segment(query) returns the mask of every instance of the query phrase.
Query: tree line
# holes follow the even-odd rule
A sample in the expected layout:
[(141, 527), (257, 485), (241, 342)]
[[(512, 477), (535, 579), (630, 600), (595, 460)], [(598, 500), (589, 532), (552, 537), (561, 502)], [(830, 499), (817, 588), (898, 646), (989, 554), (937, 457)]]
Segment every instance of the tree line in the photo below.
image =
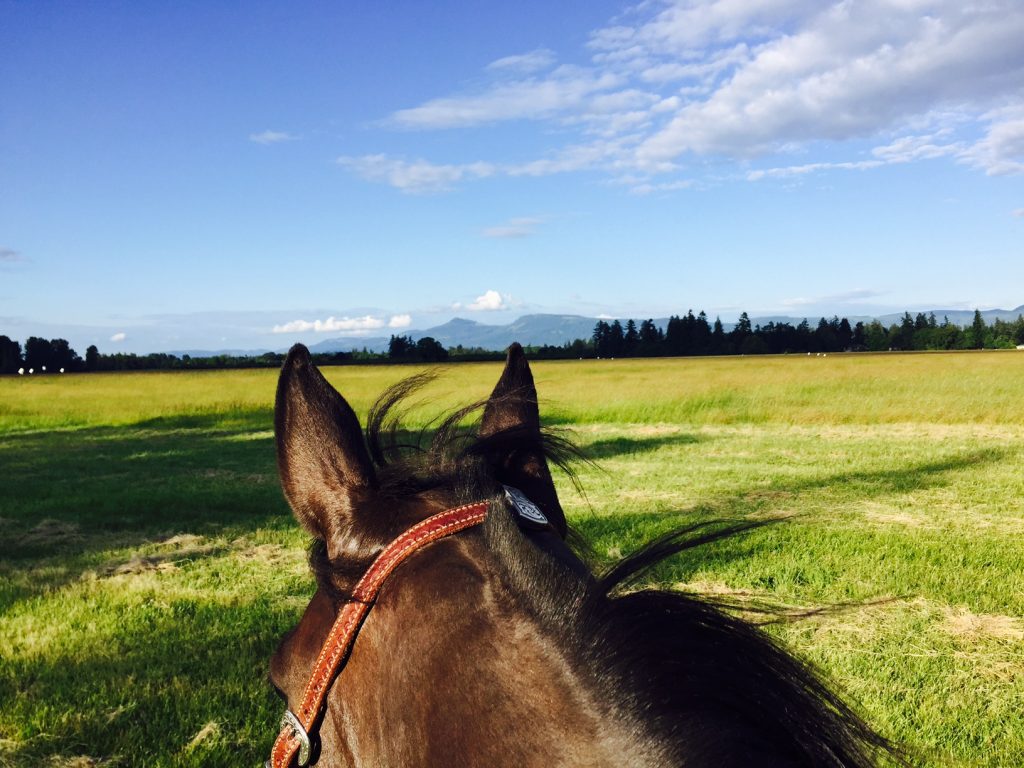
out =
[[(886, 326), (877, 320), (852, 324), (845, 318), (820, 319), (814, 327), (805, 319), (796, 325), (784, 322), (752, 324), (746, 311), (728, 332), (718, 317), (711, 323), (703, 311), (694, 316), (692, 310), (682, 316), (672, 315), (663, 329), (652, 320), (598, 321), (590, 339), (578, 339), (559, 345), (525, 346), (526, 353), (534, 359), (557, 359), (839, 352), (988, 349), (1011, 348), (1024, 344), (1024, 315), (1010, 322), (996, 318), (990, 325), (976, 309), (972, 324), (962, 327), (944, 318), (940, 323), (933, 313), (904, 314), (899, 322)], [(160, 353), (137, 355), (133, 353), (104, 354), (91, 344), (82, 359), (66, 340), (29, 337), (23, 345), (0, 334), (0, 374), (170, 369), (277, 368), (283, 363), (284, 354), (271, 352), (250, 356), (217, 355), (198, 357)], [(503, 352), (459, 345), (446, 348), (431, 336), (415, 340), (409, 335), (391, 335), (386, 353), (364, 350), (311, 354), (316, 365), (407, 362), (412, 363), (462, 362), (502, 359)]]
[(780, 321), (753, 325), (746, 312), (742, 313), (736, 325), (727, 332), (718, 317), (710, 324), (704, 311), (695, 316), (691, 310), (684, 316), (671, 316), (663, 330), (650, 319), (640, 322), (598, 321), (590, 340), (596, 357), (675, 356), (743, 354), (762, 354), (934, 350), (1013, 348), (1024, 343), (1024, 315), (1011, 322), (996, 318), (990, 326), (976, 309), (971, 326), (961, 327), (944, 317), (941, 324), (933, 313), (904, 314), (900, 322), (886, 326), (877, 320), (851, 325), (848, 319), (835, 316), (829, 320), (821, 318), (815, 327), (806, 319), (796, 325)]

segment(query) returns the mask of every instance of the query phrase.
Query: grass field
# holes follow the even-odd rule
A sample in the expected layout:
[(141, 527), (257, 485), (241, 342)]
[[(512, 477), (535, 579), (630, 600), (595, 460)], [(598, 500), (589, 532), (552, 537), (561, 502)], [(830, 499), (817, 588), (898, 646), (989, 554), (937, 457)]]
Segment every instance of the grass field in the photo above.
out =
[[(721, 517), (790, 519), (675, 559), (656, 574), (660, 582), (794, 610), (841, 607), (769, 629), (828, 674), (885, 734), (911, 747), (921, 765), (1019, 766), (1024, 764), (1024, 352), (563, 362), (533, 365), (547, 422), (570, 428), (601, 466), (581, 469), (585, 500), (558, 479), (570, 521), (611, 558), (678, 524)], [(305, 565), (306, 538), (295, 526), (277, 487), (271, 426), (275, 372), (237, 371), (2, 378), (0, 387), (0, 766), (234, 766), (260, 764), (276, 730), (280, 704), (265, 683), (268, 656), (306, 604), (313, 584)], [(445, 408), (487, 395), (501, 369), (496, 363), (445, 367), (412, 417), (421, 426)], [(361, 414), (384, 386), (416, 370), (406, 367), (338, 367), (325, 372)]]

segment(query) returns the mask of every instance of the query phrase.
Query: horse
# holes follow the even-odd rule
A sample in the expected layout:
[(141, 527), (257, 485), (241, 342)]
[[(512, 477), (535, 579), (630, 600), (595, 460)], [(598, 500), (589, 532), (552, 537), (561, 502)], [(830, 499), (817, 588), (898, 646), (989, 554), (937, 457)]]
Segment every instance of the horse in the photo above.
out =
[[(397, 415), (401, 404), (422, 381), (414, 377), (389, 389), (369, 412), (365, 435), (354, 411), (313, 365), (305, 346), (293, 346), (282, 366), (275, 402), (275, 440), (282, 490), (298, 522), (314, 537), (309, 557), (317, 588), (296, 627), (285, 636), (270, 661), (270, 682), (288, 706), (267, 766), (439, 766), (736, 767), (830, 766), (861, 768), (899, 757), (895, 748), (864, 721), (823, 679), (753, 624), (694, 594), (630, 587), (645, 571), (669, 555), (731, 533), (690, 528), (664, 536), (596, 576), (587, 564), (557, 497), (550, 467), (569, 468), (577, 452), (566, 438), (541, 426), (535, 383), (523, 349), (513, 343), (494, 391), (486, 401), (459, 410), (436, 424), (430, 444), (410, 443)], [(476, 409), (483, 409), (478, 428), (464, 426)]]

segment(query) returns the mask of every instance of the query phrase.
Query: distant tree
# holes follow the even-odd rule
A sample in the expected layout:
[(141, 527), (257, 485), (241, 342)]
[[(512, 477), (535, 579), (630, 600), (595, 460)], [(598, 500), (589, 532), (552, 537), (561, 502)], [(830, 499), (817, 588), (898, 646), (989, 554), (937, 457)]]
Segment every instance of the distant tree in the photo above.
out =
[(647, 319), (642, 321), (639, 330), (639, 354), (643, 356), (654, 356), (662, 354), (662, 341), (663, 335), (661, 331), (655, 324), (652, 319)]
[(851, 342), (851, 349), (855, 351), (863, 351), (867, 348), (865, 332), (865, 326), (862, 321), (858, 321), (854, 327)]
[(442, 362), (447, 360), (449, 356), (447, 351), (440, 342), (429, 336), (426, 336), (419, 339), (416, 343), (415, 347), (416, 357), (425, 362)]
[[(100, 355), (96, 345), (91, 345), (86, 349), (85, 364), (85, 369), (88, 371), (94, 371), (98, 370)], [(186, 355), (183, 355), (182, 360), (186, 363), (190, 361), (190, 356)]]
[(22, 365), (22, 359), (21, 346), (18, 342), (11, 339), (5, 335), (0, 335), (0, 374), (15, 373)]
[(44, 367), (50, 367), (51, 346), (48, 340), (38, 337), (30, 337), (26, 340), (25, 347), (25, 367), (39, 373)]
[(624, 349), (624, 331), (620, 321), (616, 319), (611, 324), (609, 328), (608, 343), (609, 351), (607, 356), (614, 357), (622, 356)]
[(745, 338), (739, 349), (740, 354), (748, 355), (751, 354), (765, 354), (770, 351), (767, 344), (760, 334), (752, 333)]
[(869, 351), (884, 351), (890, 349), (889, 333), (887, 329), (876, 319), (870, 322), (866, 327), (864, 333), (865, 341), (865, 345)]
[(736, 325), (729, 334), (730, 344), (734, 350), (739, 351), (742, 349), (744, 341), (752, 334), (753, 330), (747, 312), (742, 312)]
[(400, 335), (391, 335), (388, 347), (388, 358), (395, 360), (400, 360), (407, 359), (411, 357), (415, 348), (415, 344), (410, 336)]
[(64, 339), (52, 339), (50, 343), (49, 365), (51, 366), (50, 370), (55, 371), (62, 369), (69, 371), (78, 370), (82, 362), (75, 350), (71, 348), (69, 342)]
[(839, 350), (849, 350), (853, 348), (854, 344), (854, 332), (850, 325), (848, 319), (844, 317), (839, 321), (837, 333), (838, 344)]
[(819, 350), (825, 352), (833, 352), (839, 350), (839, 341), (837, 331), (838, 319), (834, 325), (822, 317), (814, 333), (817, 344)]
[(916, 327), (914, 320), (908, 312), (905, 312), (901, 319), (899, 326), (893, 326), (890, 330), (889, 337), (890, 347), (892, 348), (906, 351), (914, 349), (914, 340)]
[(638, 332), (636, 323), (633, 319), (629, 319), (626, 325), (623, 340), (623, 356), (635, 356), (638, 351), (639, 341), (640, 337)]
[(719, 317), (717, 315), (713, 326), (711, 336), (711, 354), (727, 354), (728, 350), (728, 342), (724, 327)]
[(595, 326), (592, 337), (593, 344), (597, 358), (611, 356), (610, 347), (610, 341), (611, 327), (605, 320), (599, 320)]
[(974, 313), (973, 321), (969, 332), (970, 346), (975, 349), (982, 349), (985, 345), (987, 330), (988, 330), (983, 317), (977, 308)]

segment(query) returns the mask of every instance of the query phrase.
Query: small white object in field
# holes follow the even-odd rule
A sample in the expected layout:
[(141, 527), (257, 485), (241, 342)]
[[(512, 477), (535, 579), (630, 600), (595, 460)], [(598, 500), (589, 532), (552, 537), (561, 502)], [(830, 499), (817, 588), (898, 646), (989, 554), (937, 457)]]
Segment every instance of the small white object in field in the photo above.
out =
[(29, 374), (33, 374), (34, 373), (34, 369), (33, 368), (29, 368), (28, 372)]
[(24, 375), (25, 371), (23, 367), (18, 369), (18, 374), (20, 375)]
[(46, 370), (46, 366), (41, 366), (41, 372), (45, 372)]
[(65, 369), (63, 367), (59, 369), (59, 373), (63, 374), (65, 371)]

